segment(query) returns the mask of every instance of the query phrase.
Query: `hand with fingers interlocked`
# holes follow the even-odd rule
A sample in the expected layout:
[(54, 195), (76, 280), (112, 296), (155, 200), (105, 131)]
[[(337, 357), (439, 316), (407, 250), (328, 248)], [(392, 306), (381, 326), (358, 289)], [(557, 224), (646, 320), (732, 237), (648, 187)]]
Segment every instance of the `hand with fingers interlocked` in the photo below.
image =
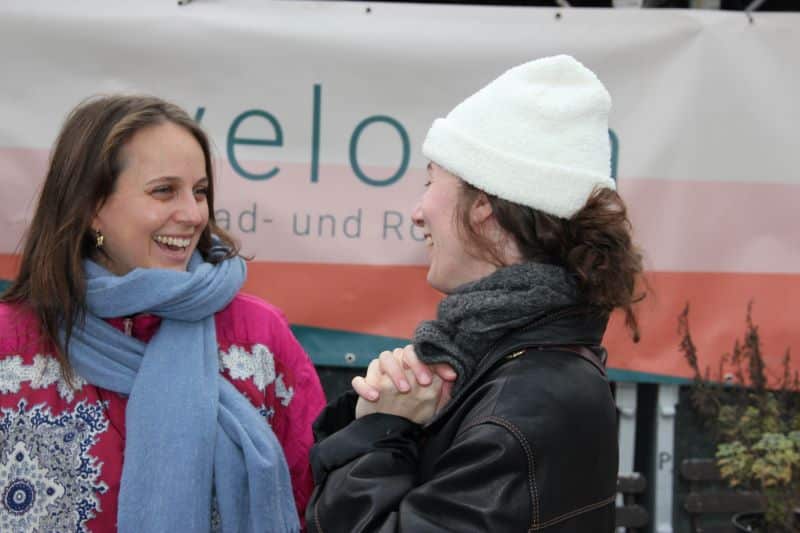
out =
[(356, 407), (356, 418), (375, 413), (382, 413), (400, 416), (419, 424), (426, 424), (449, 400), (452, 387), (457, 375), (449, 364), (428, 365), (419, 360), (412, 345), (383, 352), (369, 364), (366, 376), (355, 377), (351, 384), (359, 397)]

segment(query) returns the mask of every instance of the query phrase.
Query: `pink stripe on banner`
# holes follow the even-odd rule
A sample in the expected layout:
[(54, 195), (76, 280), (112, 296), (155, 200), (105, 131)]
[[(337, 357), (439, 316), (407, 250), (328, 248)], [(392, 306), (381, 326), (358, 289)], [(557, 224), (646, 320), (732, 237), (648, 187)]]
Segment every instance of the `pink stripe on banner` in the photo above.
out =
[(686, 181), (655, 179), (623, 179), (620, 183), (620, 191), (628, 204), (636, 238), (644, 248), (648, 270), (747, 273), (800, 273), (800, 213), (800, 184), (708, 181)]
[(17, 250), (28, 223), (35, 204), (37, 194), (47, 168), (49, 151), (38, 149), (0, 148), (0, 224), (3, 229), (0, 233), (0, 253), (11, 253)]
[[(245, 251), (261, 261), (389, 265), (421, 265), (427, 260), (420, 236), (413, 232), (409, 215), (423, 190), (424, 169), (409, 169), (401, 179), (389, 186), (377, 187), (360, 181), (348, 164), (322, 164), (316, 182), (311, 182), (310, 163), (285, 163), (278, 161), (243, 161), (239, 163), (250, 169), (280, 168), (270, 180), (255, 181), (242, 178), (223, 160), (217, 161), (217, 208), (243, 243)], [(620, 178), (620, 190), (628, 204), (637, 242), (644, 248), (648, 271), (758, 273), (800, 273), (800, 237), (797, 230), (800, 220), (796, 206), (800, 201), (800, 184)], [(0, 232), (0, 254), (15, 251), (29, 219), (36, 191), (46, 169), (48, 150), (0, 148), (0, 222), (7, 231)], [(363, 170), (376, 179), (385, 179), (398, 169), (365, 166)]]

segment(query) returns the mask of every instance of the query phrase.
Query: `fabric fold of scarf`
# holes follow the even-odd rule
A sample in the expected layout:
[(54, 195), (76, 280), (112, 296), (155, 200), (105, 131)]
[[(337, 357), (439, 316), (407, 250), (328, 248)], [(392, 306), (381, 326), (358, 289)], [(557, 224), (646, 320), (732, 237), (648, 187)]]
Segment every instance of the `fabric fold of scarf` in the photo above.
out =
[[(225, 307), (235, 297), (246, 277), (244, 261), (237, 257), (214, 265), (205, 262), (196, 251), (186, 272), (157, 269), (136, 269), (124, 276), (115, 276), (90, 260), (83, 262), (87, 279), (87, 313), (84, 322), (75, 325), (69, 345), (70, 363), (81, 377), (93, 384), (128, 396), (124, 460), (119, 498), (118, 525), (119, 532), (211, 531), (212, 492), (216, 497), (223, 532), (273, 532), (300, 531), (290, 478), (284, 455), (275, 435), (250, 401), (220, 374), (214, 314)], [(158, 331), (147, 344), (127, 336), (101, 319), (147, 313), (163, 318)]]
[(419, 358), (426, 363), (449, 363), (459, 375), (452, 391), (454, 396), (469, 378), (480, 361), (494, 343), (511, 331), (527, 324), (536, 318), (556, 309), (576, 304), (577, 298), (576, 286), (565, 269), (554, 265), (528, 262), (504, 267), (479, 280), (462, 285), (439, 303), (436, 320), (422, 322), (416, 329), (413, 339), (414, 348)]

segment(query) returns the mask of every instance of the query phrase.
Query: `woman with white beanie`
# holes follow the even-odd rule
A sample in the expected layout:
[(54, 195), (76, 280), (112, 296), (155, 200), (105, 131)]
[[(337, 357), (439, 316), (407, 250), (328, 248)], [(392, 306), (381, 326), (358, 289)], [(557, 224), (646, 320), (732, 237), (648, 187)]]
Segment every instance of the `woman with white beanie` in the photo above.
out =
[(430, 257), (428, 283), (445, 294), (435, 320), (419, 324), (412, 346), (385, 353), (371, 363), (365, 378), (354, 379), (354, 391), (329, 406), (315, 424), (317, 443), (311, 454), (316, 487), (306, 514), (310, 531), (613, 532), (618, 452), (615, 407), (605, 370), (605, 350), (600, 346), (611, 311), (620, 309), (635, 340), (639, 331), (632, 307), (642, 266), (640, 253), (632, 243), (626, 210), (611, 178), (608, 124), (610, 96), (596, 75), (570, 56), (556, 56), (529, 62), (508, 71), (433, 123), (422, 148), (429, 161), (426, 189), (412, 216), (425, 235)]

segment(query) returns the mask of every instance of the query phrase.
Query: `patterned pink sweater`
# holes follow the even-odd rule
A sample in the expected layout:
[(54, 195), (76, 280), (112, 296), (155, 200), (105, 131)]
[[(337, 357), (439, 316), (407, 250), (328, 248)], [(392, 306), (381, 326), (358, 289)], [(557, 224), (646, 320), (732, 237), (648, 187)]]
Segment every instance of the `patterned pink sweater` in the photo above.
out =
[[(64, 382), (52, 350), (40, 341), (36, 318), (18, 307), (0, 303), (0, 531), (116, 531), (117, 501), (124, 457), (126, 397), (91, 385), (78, 378), (75, 391)], [(255, 297), (240, 294), (215, 317), (219, 350), (220, 371), (259, 411), (271, 426), (284, 450), (291, 473), (294, 494), (301, 522), (313, 485), (308, 457), (313, 440), (311, 425), (326, 401), (312, 363), (291, 332), (281, 310)], [(138, 315), (134, 317), (108, 320), (119, 329), (147, 343), (160, 326), (160, 318), (150, 315)]]

